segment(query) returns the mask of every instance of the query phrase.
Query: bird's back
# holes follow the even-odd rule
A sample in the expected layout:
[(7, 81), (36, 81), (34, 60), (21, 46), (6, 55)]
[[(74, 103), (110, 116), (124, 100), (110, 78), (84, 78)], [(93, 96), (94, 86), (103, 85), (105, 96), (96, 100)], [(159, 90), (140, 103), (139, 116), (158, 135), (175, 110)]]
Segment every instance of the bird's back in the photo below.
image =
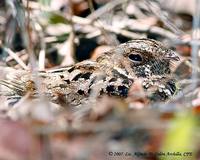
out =
[(33, 97), (37, 97), (41, 95), (44, 95), (52, 101), (59, 104), (63, 103), (75, 106), (86, 102), (89, 97), (96, 99), (105, 94), (109, 96), (112, 96), (124, 98), (128, 96), (128, 91), (135, 80), (140, 79), (143, 81), (142, 86), (146, 92), (150, 91), (154, 93), (149, 96), (150, 99), (159, 100), (166, 100), (175, 93), (176, 88), (175, 83), (175, 79), (171, 77), (171, 72), (170, 65), (171, 61), (176, 61), (180, 59), (175, 52), (166, 48), (160, 43), (154, 40), (144, 39), (133, 40), (124, 44), (122, 44), (103, 54), (95, 61), (86, 60), (68, 67), (45, 71), (46, 72), (35, 72), (15, 70), (11, 72), (11, 76), (8, 76), (7, 80), (0, 80), (0, 84), (1, 84), (12, 90), (5, 93), (16, 96), (23, 96), (28, 93)]
[(81, 104), (85, 101), (91, 96), (95, 98), (99, 97), (105, 94), (112, 96), (127, 97), (128, 93), (128, 89), (132, 83), (132, 79), (128, 78), (125, 74), (120, 73), (120, 71), (115, 68), (98, 64), (97, 62), (87, 60), (68, 67), (67, 67), (40, 72), (33, 73), (29, 71), (17, 70), (12, 70), (12, 73), (7, 75), (7, 80), (0, 80), (0, 83), (8, 88), (7, 93), (8, 96), (23, 96), (29, 93), (34, 97), (38, 97), (39, 94), (45, 95), (47, 98), (56, 103), (64, 103), (72, 105), (77, 105)]

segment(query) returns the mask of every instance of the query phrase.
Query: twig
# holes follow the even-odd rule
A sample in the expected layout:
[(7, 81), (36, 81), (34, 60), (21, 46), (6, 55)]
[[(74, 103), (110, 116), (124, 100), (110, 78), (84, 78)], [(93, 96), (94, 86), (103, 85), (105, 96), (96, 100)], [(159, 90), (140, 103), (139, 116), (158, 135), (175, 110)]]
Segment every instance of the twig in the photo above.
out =
[(26, 29), (27, 37), (26, 41), (27, 39), (26, 45), (26, 49), (29, 55), (31, 68), (32, 71), (35, 70), (37, 65), (36, 64), (36, 60), (35, 56), (33, 52), (32, 37), (31, 33), (30, 20), (30, 16), (31, 14), (29, 8), (29, 0), (27, 0), (26, 8), (27, 10), (27, 18)]
[(164, 15), (164, 11), (161, 10), (159, 6), (155, 3), (151, 2), (153, 1), (145, 0), (145, 3), (146, 5), (152, 13), (156, 15), (171, 31), (180, 36), (184, 34), (185, 34), (185, 33), (173, 24), (169, 19), (165, 13)]
[(75, 63), (72, 54), (73, 56), (72, 52), (73, 48), (72, 43), (73, 36), (74, 35), (70, 34), (67, 40), (58, 48), (60, 54), (61, 53), (62, 55), (66, 55), (65, 56), (62, 62), (61, 61), (61, 66), (66, 66), (71, 65)]
[(40, 71), (45, 70), (45, 50), (43, 49), (41, 49), (39, 53), (39, 69)]
[[(74, 44), (75, 36), (74, 21), (73, 23), (72, 18), (74, 13), (73, 12), (73, 8), (72, 4), (73, 6), (72, 2), (73, 4), (72, 0), (69, 0), (69, 15), (68, 19), (70, 24), (71, 30), (70, 34), (67, 41), (68, 45), (68, 51), (64, 51), (66, 52), (65, 55), (64, 59), (61, 64), (62, 66), (66, 65), (70, 65), (74, 63), (73, 59), (75, 56), (75, 48)], [(66, 15), (67, 17), (67, 12)]]
[(107, 4), (93, 12), (88, 16), (86, 17), (93, 21), (94, 20), (96, 19), (105, 13), (108, 12), (118, 5), (119, 5), (125, 2), (127, 0), (113, 0), (115, 1), (111, 1), (107, 3)]
[[(144, 36), (141, 36), (141, 34), (134, 33), (126, 30), (124, 29), (117, 28), (113, 26), (105, 24), (104, 23), (103, 29), (105, 29), (107, 31), (112, 32), (118, 34), (120, 34), (124, 36), (128, 37), (132, 39), (141, 38), (143, 37), (144, 39)], [(102, 28), (102, 24), (101, 26), (98, 22), (94, 22), (93, 24), (92, 20), (88, 19), (89, 18), (84, 18), (76, 16), (73, 16), (72, 18), (73, 22), (78, 24), (85, 25), (92, 25), (92, 26), (97, 28), (100, 29)]]
[(19, 58), (17, 54), (15, 54), (12, 50), (8, 48), (4, 48), (5, 51), (18, 63), (23, 69), (28, 70), (29, 70), (29, 69), (23, 61)]
[[(192, 39), (193, 39), (191, 44), (192, 46), (192, 63), (194, 67), (194, 68), (198, 68), (198, 63), (200, 50), (200, 46), (198, 42), (198, 41), (200, 38), (200, 1), (198, 0), (196, 0), (196, 4), (195, 13), (193, 19), (193, 28)], [(196, 70), (193, 69), (192, 76), (192, 80), (194, 80), (198, 78)], [(193, 83), (191, 87), (194, 88), (196, 88), (197, 83)]]
[(39, 53), (39, 59), (38, 57), (39, 66), (38, 66), (40, 71), (45, 69), (45, 60), (46, 54), (45, 49), (46, 51), (46, 45), (44, 37), (44, 33), (42, 31), (42, 27), (37, 23), (35, 23), (35, 27), (36, 29), (39, 33), (39, 36), (41, 41), (40, 45), (41, 43), (41, 49)]
[[(103, 29), (110, 32), (123, 35), (124, 36), (132, 39), (141, 38), (145, 38), (146, 36), (129, 31), (125, 29), (117, 28), (113, 26), (107, 24), (103, 24), (103, 25), (96, 21), (94, 22), (93, 20), (97, 18), (102, 14), (108, 11), (109, 11), (109, 7), (111, 9), (117, 5), (124, 3), (125, 0), (120, 1), (116, 0), (106, 4), (106, 5), (97, 10), (89, 16), (86, 18), (84, 18), (76, 16), (73, 15), (71, 18), (73, 23), (81, 25), (89, 25), (93, 27), (97, 28), (101, 31)], [(134, 24), (134, 25), (130, 27), (132, 31), (147, 33), (147, 32), (156, 34), (172, 39), (178, 39), (178, 35), (165, 29), (155, 26), (150, 26), (142, 24), (136, 20), (130, 20), (130, 23)], [(51, 11), (51, 9), (47, 7), (41, 9), (43, 9), (46, 11)], [(69, 20), (70, 20), (70, 17), (65, 17)], [(33, 9), (37, 9), (37, 6), (36, 8)], [(31, 5), (30, 7), (32, 7)], [(94, 18), (93, 16), (94, 14)]]
[[(107, 44), (111, 45), (115, 45), (115, 46), (119, 45), (119, 43), (116, 37), (116, 35), (113, 35), (109, 34), (107, 30), (105, 28), (104, 30), (104, 25), (101, 20), (101, 17), (97, 17), (96, 21), (95, 19), (95, 23), (96, 23), (100, 26), (102, 26), (98, 29), (100, 29), (101, 33), (104, 37), (105, 40)], [(89, 7), (92, 13), (96, 11), (95, 10), (93, 4), (91, 0), (88, 0)]]
[(178, 36), (170, 31), (167, 30), (160, 27), (154, 26), (143, 24), (137, 20), (128, 20), (127, 25), (128, 23), (128, 29), (129, 27), (131, 31), (140, 32), (151, 33), (163, 36), (164, 37), (166, 37), (172, 39), (177, 39), (178, 37)]

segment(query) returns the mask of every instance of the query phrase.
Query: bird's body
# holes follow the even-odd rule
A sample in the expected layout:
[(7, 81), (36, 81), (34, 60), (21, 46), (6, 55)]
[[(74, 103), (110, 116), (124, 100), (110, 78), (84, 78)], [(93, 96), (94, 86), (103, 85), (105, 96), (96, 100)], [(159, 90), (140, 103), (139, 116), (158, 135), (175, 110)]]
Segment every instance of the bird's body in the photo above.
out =
[[(143, 83), (143, 87), (146, 91), (156, 87), (153, 94), (154, 98), (150, 97), (152, 99), (165, 100), (175, 93), (176, 88), (175, 85), (175, 80), (171, 78), (170, 61), (179, 59), (175, 52), (164, 47), (163, 45), (156, 41), (147, 39), (141, 39), (139, 40), (135, 40), (122, 44), (115, 48), (109, 51), (104, 53), (94, 61), (89, 60), (83, 61), (72, 66), (38, 73), (39, 74), (31, 74), (30, 72), (24, 71), (19, 72), (7, 80), (1, 80), (0, 83), (6, 86), (12, 90), (12, 94), (22, 96), (30, 92), (31, 92), (33, 96), (37, 96), (39, 92), (45, 95), (52, 101), (56, 103), (63, 103), (75, 106), (79, 105), (87, 101), (88, 97), (94, 96), (96, 98), (106, 94), (106, 95), (124, 98), (128, 96), (128, 92), (131, 85), (138, 79), (142, 79)], [(165, 91), (161, 91), (162, 88)]]

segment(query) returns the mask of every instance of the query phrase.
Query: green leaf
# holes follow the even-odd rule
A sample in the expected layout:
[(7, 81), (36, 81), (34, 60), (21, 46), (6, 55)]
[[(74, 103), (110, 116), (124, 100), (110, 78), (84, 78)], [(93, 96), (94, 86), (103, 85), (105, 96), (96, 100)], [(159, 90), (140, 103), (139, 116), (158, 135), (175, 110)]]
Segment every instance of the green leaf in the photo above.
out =
[[(193, 139), (193, 134), (196, 128), (196, 120), (195, 116), (190, 113), (185, 113), (185, 112), (180, 115), (179, 115), (172, 121), (171, 126), (171, 127), (167, 132), (164, 142), (162, 152), (166, 154), (159, 159), (161, 160), (172, 160), (170, 159), (177, 160), (190, 160), (194, 159), (194, 149), (192, 145), (195, 143), (193, 143), (194, 137)], [(191, 152), (192, 155), (187, 155), (186, 157), (186, 152)], [(180, 156), (179, 154), (180, 152)]]
[(47, 19), (50, 24), (58, 24), (59, 23), (68, 24), (68, 20), (63, 16), (58, 13), (52, 12), (44, 12), (43, 14)]

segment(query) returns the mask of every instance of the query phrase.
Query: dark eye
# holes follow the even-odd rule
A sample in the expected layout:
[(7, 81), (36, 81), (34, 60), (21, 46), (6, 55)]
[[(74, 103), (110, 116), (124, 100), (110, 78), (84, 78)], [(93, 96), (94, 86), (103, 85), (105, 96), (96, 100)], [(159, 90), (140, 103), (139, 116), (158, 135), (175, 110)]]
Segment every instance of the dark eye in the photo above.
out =
[(143, 59), (142, 58), (140, 54), (131, 54), (128, 56), (130, 60), (137, 62), (142, 62)]

